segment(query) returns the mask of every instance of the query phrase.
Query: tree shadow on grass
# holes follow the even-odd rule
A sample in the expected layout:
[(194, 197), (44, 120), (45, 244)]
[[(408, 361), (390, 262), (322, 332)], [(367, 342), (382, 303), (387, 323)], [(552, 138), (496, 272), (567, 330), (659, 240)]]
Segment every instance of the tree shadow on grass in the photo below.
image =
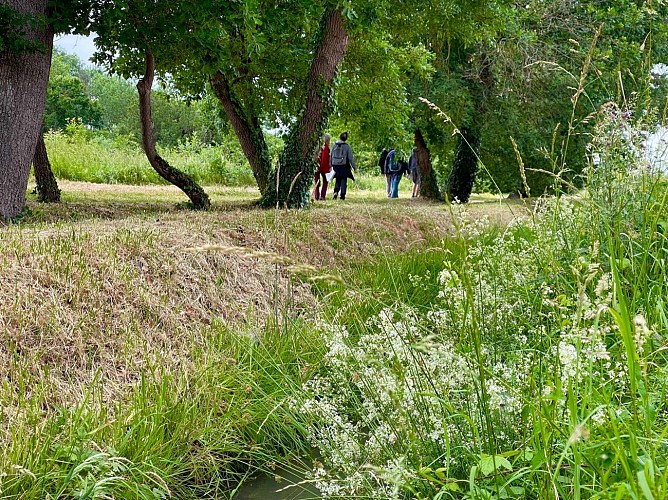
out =
[[(190, 212), (194, 215), (200, 213), (185, 202), (176, 202), (169, 200), (153, 202), (148, 202), (124, 200), (120, 196), (118, 201), (65, 201), (55, 204), (40, 203), (34, 200), (29, 200), (23, 214), (15, 222), (28, 225), (78, 222), (93, 220), (119, 220), (133, 218), (158, 219), (167, 215), (182, 214)], [(236, 200), (218, 201), (212, 205), (210, 212), (221, 212), (253, 210), (257, 208), (257, 200)]]
[[(177, 189), (170, 186), (142, 186), (100, 185), (87, 183), (63, 182), (63, 202), (54, 204), (39, 203), (35, 194), (29, 194), (26, 210), (13, 222), (28, 225), (81, 222), (95, 220), (145, 219), (154, 221), (173, 216), (182, 217), (191, 213), (194, 218), (201, 212), (193, 210), (186, 197)], [(348, 214), (359, 215), (359, 211), (365, 206), (381, 215), (387, 211), (411, 213), (416, 210), (447, 214), (450, 210), (446, 203), (407, 196), (391, 199), (376, 193), (351, 192), (345, 201), (335, 200), (330, 197), (324, 202), (312, 201), (312, 212), (318, 217), (326, 213), (329, 218), (333, 212), (340, 216)], [(259, 193), (253, 189), (207, 187), (212, 203), (210, 213), (240, 213), (259, 210)], [(492, 209), (500, 203), (498, 198), (483, 196), (473, 196), (467, 208), (475, 213)], [(509, 212), (515, 212), (515, 206), (521, 211), (526, 205), (526, 200), (502, 200)]]

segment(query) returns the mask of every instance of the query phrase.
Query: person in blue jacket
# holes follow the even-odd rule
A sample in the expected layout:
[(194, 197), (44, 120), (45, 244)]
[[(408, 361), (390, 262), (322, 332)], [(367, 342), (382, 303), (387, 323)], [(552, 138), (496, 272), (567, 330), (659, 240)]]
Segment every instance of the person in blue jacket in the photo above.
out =
[(388, 153), (385, 163), (385, 171), (390, 175), (390, 191), (389, 198), (398, 198), (398, 189), (401, 178), (408, 170), (408, 163), (400, 159), (399, 155), (401, 154), (399, 150), (393, 149)]

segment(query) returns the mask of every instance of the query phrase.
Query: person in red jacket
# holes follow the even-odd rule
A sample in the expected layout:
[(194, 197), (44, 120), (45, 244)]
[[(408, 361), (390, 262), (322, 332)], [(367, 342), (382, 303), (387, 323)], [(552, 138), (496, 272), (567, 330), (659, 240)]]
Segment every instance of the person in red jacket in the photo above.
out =
[(324, 144), (320, 151), (319, 159), (318, 160), (319, 164), (314, 176), (315, 186), (313, 193), (315, 200), (325, 200), (328, 186), (328, 182), (326, 174), (330, 172), (330, 150), (329, 146), (331, 138), (330, 134), (325, 134), (324, 139)]

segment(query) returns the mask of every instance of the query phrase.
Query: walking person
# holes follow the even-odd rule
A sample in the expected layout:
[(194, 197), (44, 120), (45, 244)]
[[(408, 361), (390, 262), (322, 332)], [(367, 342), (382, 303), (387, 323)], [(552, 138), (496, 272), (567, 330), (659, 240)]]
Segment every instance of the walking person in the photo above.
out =
[(331, 169), (330, 164), (330, 146), (331, 134), (325, 134), (323, 147), (321, 148), (318, 161), (319, 162), (318, 167), (315, 173), (315, 186), (313, 194), (315, 199), (325, 201), (328, 186), (327, 173), (329, 173)]
[(396, 149), (392, 149), (387, 156), (385, 164), (385, 170), (389, 173), (390, 179), (390, 191), (389, 198), (398, 198), (398, 189), (401, 178), (408, 170), (408, 163), (399, 159), (400, 152)]
[(381, 175), (385, 176), (386, 180), (386, 189), (387, 197), (390, 197), (391, 185), (391, 178), (390, 174), (386, 170), (385, 162), (389, 152), (388, 148), (384, 148), (381, 153), (379, 158), (378, 165), (381, 171)]
[(347, 182), (348, 178), (354, 180), (352, 172), (355, 168), (355, 163), (351, 147), (347, 144), (348, 132), (344, 132), (340, 135), (340, 139), (335, 144), (332, 149), (330, 157), (330, 165), (334, 170), (335, 185), (333, 198), (336, 200), (340, 192), (340, 199), (345, 200), (347, 189)]
[(409, 158), (408, 165), (408, 172), (410, 177), (413, 182), (412, 198), (415, 198), (419, 196), (419, 192), (421, 177), (417, 162), (416, 149), (413, 149)]

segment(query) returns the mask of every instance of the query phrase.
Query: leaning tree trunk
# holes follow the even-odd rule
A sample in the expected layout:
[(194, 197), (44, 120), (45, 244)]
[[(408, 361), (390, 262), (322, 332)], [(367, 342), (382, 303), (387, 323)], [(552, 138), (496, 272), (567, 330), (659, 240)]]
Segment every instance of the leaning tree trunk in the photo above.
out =
[(280, 157), (277, 169), (272, 174), (269, 191), (263, 196), (262, 203), (265, 207), (284, 206), (291, 208), (305, 208), (309, 206), (310, 188), (316, 165), (315, 155), (333, 107), (334, 78), (345, 55), (349, 40), (345, 25), (345, 21), (339, 9), (324, 13), (321, 23), (319, 43), (312, 61), (307, 82), (306, 100), (301, 117), (292, 128)]
[(22, 211), (26, 200), (26, 192), (31, 165), (38, 136), (40, 132), (44, 110), (53, 43), (53, 29), (44, 21), (48, 0), (0, 0), (1, 3), (21, 13), (35, 16), (40, 21), (33, 27), (26, 27), (27, 39), (43, 46), (40, 51), (20, 54), (13, 54), (6, 51), (0, 53), (0, 219), (15, 217)]
[(139, 96), (140, 118), (142, 133), (142, 142), (145, 153), (151, 165), (161, 177), (180, 188), (190, 199), (194, 208), (205, 210), (210, 207), (210, 199), (203, 189), (188, 175), (173, 167), (157, 153), (155, 139), (153, 133), (153, 123), (151, 113), (151, 90), (153, 83), (155, 71), (155, 61), (151, 50), (147, 48), (145, 56), (145, 74), (137, 84)]
[(416, 129), (414, 136), (414, 143), (416, 150), (417, 167), (420, 174), (420, 182), (419, 193), (422, 198), (434, 200), (441, 200), (442, 198), (438, 185), (435, 174), (433, 170), (430, 158), (430, 152), (427, 146), (422, 133), (420, 129)]
[(47, 152), (43, 134), (39, 134), (33, 158), (33, 163), (37, 192), (39, 200), (43, 202), (60, 202), (60, 198), (61, 192), (59, 188), (55, 177), (52, 171)]
[(268, 149), (257, 115), (245, 111), (243, 106), (234, 94), (225, 75), (219, 71), (212, 76), (210, 82), (214, 93), (221, 104), (236, 134), (245, 156), (248, 160), (262, 197), (266, 194), (269, 188), (269, 177), (271, 169), (271, 160)]

